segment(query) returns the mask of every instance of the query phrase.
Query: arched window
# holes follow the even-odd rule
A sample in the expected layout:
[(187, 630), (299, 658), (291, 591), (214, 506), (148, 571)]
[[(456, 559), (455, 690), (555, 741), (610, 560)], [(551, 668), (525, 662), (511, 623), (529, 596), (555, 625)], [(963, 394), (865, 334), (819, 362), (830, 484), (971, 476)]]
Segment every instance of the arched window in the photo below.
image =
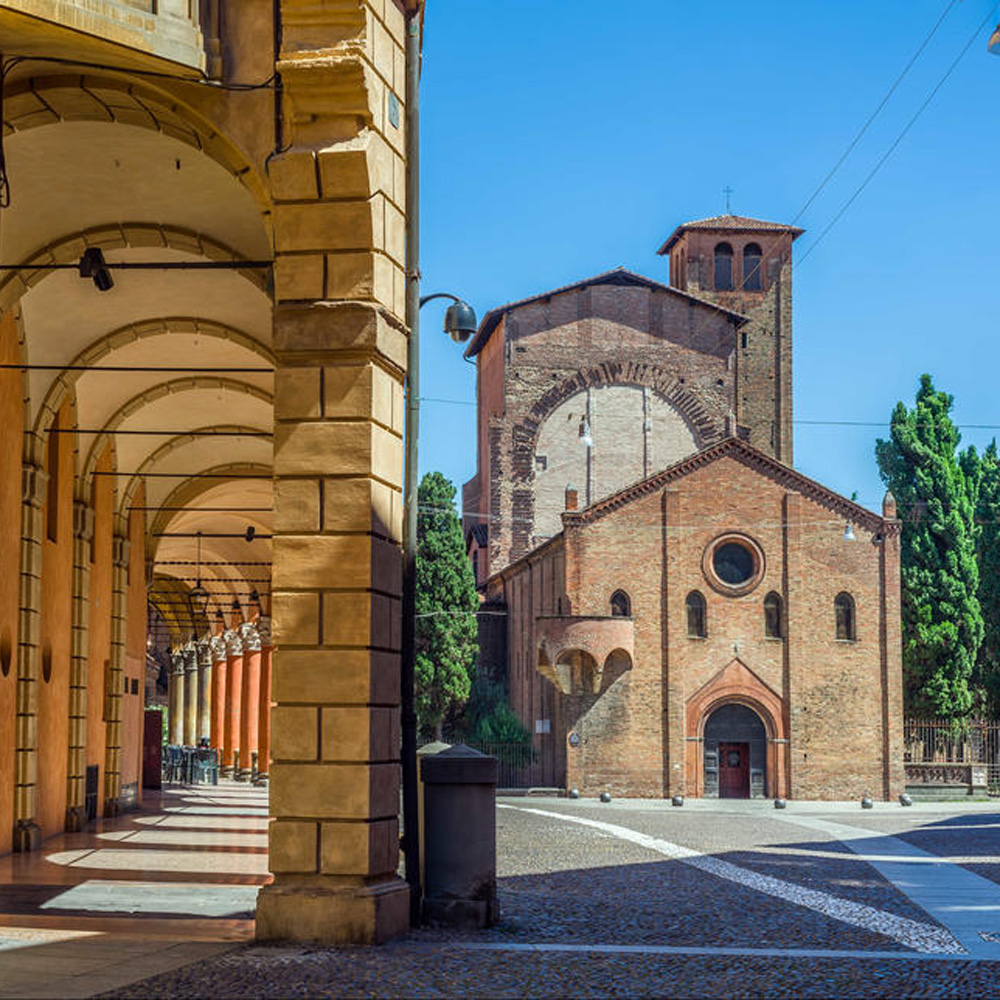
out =
[(621, 617), (631, 617), (631, 609), (630, 598), (624, 591), (618, 590), (612, 594), (610, 601), (612, 616)]
[(765, 596), (764, 603), (764, 618), (765, 636), (771, 638), (782, 638), (783, 634), (782, 605), (782, 599), (777, 593), (772, 591)]
[(730, 244), (724, 242), (716, 245), (714, 252), (714, 289), (720, 291), (733, 291), (733, 250)]
[(705, 638), (707, 636), (706, 603), (704, 596), (699, 591), (691, 591), (686, 598), (687, 628), (687, 633), (689, 637)]
[(762, 291), (762, 254), (761, 247), (755, 243), (749, 243), (743, 249), (743, 289), (751, 291)]
[(851, 595), (845, 592), (840, 592), (835, 599), (835, 609), (836, 639), (841, 640), (848, 640), (852, 641), (856, 639), (855, 603)]

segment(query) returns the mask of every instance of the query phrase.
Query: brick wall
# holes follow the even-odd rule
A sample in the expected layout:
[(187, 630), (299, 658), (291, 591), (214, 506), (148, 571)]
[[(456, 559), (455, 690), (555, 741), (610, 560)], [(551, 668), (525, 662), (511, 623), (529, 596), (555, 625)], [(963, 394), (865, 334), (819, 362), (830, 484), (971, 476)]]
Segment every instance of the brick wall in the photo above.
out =
[[(769, 738), (768, 795), (831, 799), (892, 796), (903, 789), (899, 740), (901, 665), (898, 641), (898, 548), (893, 526), (743, 447), (726, 443), (718, 456), (633, 496), (566, 517), (564, 534), (492, 580), (489, 592), (509, 605), (510, 679), (514, 709), (529, 723), (541, 707), (554, 712), (553, 736), (560, 763), (557, 779), (592, 795), (606, 789), (617, 795), (700, 794), (703, 762), (700, 742), (706, 717), (719, 705), (735, 701), (752, 706), (764, 719)], [(618, 588), (630, 594), (634, 624), (634, 663), (597, 696), (563, 696), (537, 672), (536, 616), (555, 613), (561, 585), (574, 615), (608, 615), (610, 595)], [(714, 540), (728, 532), (743, 533), (762, 553), (760, 576), (750, 591), (733, 597), (707, 575), (703, 558)], [(833, 599), (843, 590), (854, 596), (857, 613), (856, 640), (837, 640)], [(697, 589), (707, 603), (707, 637), (687, 636), (686, 596)], [(783, 637), (765, 636), (763, 600), (770, 591), (780, 595), (784, 611)], [(844, 540), (845, 517), (851, 517), (856, 541)], [(579, 747), (566, 747), (570, 729), (579, 735)]]
[[(579, 444), (579, 417), (589, 389), (595, 412), (593, 463), (592, 501), (683, 455), (722, 438), (736, 403), (736, 317), (651, 282), (642, 285), (600, 284), (579, 286), (510, 308), (479, 356), (479, 434), (477, 487), (467, 483), (463, 500), (489, 502), (491, 572), (524, 554), (551, 531), (561, 492), (571, 480), (586, 497), (586, 449)], [(644, 440), (642, 400), (645, 389), (654, 433)], [(634, 438), (623, 442), (622, 433), (634, 414)], [(609, 387), (629, 387), (633, 393), (602, 394)], [(605, 422), (603, 439), (598, 435), (597, 421)], [(539, 470), (538, 455), (545, 456), (547, 467)], [(622, 460), (607, 462), (610, 450)], [(536, 482), (537, 472), (550, 473)], [(536, 503), (541, 490), (543, 506)]]

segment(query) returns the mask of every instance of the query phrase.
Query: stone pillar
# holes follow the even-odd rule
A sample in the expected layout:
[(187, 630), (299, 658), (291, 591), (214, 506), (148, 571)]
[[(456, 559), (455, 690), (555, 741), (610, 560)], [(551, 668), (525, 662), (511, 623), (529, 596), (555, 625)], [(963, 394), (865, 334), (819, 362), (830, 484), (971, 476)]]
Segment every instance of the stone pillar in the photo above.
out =
[(211, 729), (212, 663), (212, 654), (208, 640), (202, 640), (197, 643), (197, 717), (195, 739), (196, 746), (203, 739), (210, 739)]
[(73, 509), (73, 561), (70, 682), (69, 687), (69, 747), (67, 767), (67, 796), (66, 829), (69, 833), (82, 830), (86, 824), (85, 795), (89, 650), (89, 612), (90, 554), (94, 528), (94, 511), (85, 501), (76, 500)]
[(213, 663), (212, 671), (210, 745), (219, 751), (221, 764), (224, 741), (227, 695), (227, 662), (225, 641), (220, 631), (210, 640), (210, 652)]
[[(271, 159), (269, 173), (275, 209), (275, 514), (272, 605), (275, 639), (271, 744), (269, 858), (274, 880), (258, 894), (257, 938), (374, 944), (407, 931), (410, 893), (398, 875), (399, 713), (403, 384), (406, 362), (404, 253), (405, 213), (403, 14), (395, 1), (347, 0), (322, 6), (303, 0), (281, 0), (284, 28), (281, 58), (287, 151)], [(328, 49), (317, 51), (317, 39), (336, 39)]]
[(240, 763), (237, 780), (250, 781), (253, 775), (254, 760), (258, 752), (258, 732), (261, 660), (261, 642), (255, 626), (251, 623), (245, 623), (241, 628), (241, 641), (243, 649), (243, 676), (242, 680), (239, 745), (241, 750)]
[(183, 740), (185, 746), (195, 746), (197, 738), (198, 706), (198, 689), (199, 685), (197, 648), (193, 642), (188, 642), (183, 650), (185, 676), (183, 720)]
[(240, 716), (242, 693), (242, 647), (238, 630), (230, 629), (225, 634), (227, 659), (226, 664), (227, 690), (224, 723), (223, 754), (221, 773), (226, 777), (235, 777), (239, 763)]
[[(42, 547), (43, 527), (42, 518), (47, 476), (40, 464), (26, 462), (22, 469), (20, 597), (17, 669), (16, 741), (14, 768), (15, 793), (13, 849), (22, 852), (34, 850), (41, 842), (40, 829), (36, 820), (37, 787), (38, 694)], [(31, 444), (39, 444), (33, 436), (26, 441), (26, 450), (31, 451)]]
[(179, 746), (183, 744), (184, 734), (183, 726), (184, 718), (184, 692), (185, 680), (184, 659), (180, 650), (171, 650), (171, 671), (169, 677), (168, 706), (168, 740), (171, 745)]
[(117, 816), (119, 809), (121, 766), (122, 716), (125, 676), (124, 671), (126, 647), (128, 572), (130, 546), (127, 523), (123, 523), (122, 527), (114, 533), (112, 541), (112, 608), (110, 668), (106, 695), (106, 737), (104, 801), (104, 816)]
[(258, 784), (266, 784), (269, 778), (272, 684), (272, 657), (273, 651), (270, 634), (270, 618), (262, 617), (256, 622), (262, 645), (261, 656), (258, 743)]

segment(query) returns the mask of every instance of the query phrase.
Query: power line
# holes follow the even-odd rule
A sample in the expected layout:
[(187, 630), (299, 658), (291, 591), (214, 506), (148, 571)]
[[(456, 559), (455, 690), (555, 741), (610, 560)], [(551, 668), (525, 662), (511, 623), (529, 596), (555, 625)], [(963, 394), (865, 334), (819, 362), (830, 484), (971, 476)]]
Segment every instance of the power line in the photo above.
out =
[(899, 145), (929, 105), (983, 31), (992, 20), (999, 4), (994, 4), (970, 36), (966, 44), (895, 139), (861, 183), (795, 264), (800, 267), (843, 216), (872, 180)]
[(958, 0), (950, 0), (937, 21), (889, 89), (840, 157), (792, 220), (793, 224), (799, 220), (838, 171), (856, 147), (886, 105), (934, 36), (941, 25)]

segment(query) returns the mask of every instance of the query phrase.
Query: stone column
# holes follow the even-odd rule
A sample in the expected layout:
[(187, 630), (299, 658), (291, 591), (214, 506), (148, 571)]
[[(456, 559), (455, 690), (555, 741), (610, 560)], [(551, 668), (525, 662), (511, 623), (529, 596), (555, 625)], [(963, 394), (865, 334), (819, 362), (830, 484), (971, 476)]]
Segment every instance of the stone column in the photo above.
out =
[(236, 780), (245, 781), (252, 780), (254, 761), (258, 751), (258, 733), (261, 659), (261, 647), (260, 638), (253, 623), (245, 623), (241, 628), (241, 641), (243, 649), (243, 672), (241, 698), (240, 727), (240, 765)]
[(168, 707), (169, 721), (168, 719), (169, 744), (177, 746), (182, 745), (184, 737), (183, 725), (184, 719), (184, 690), (185, 682), (184, 659), (180, 650), (171, 650), (171, 671), (169, 677)]
[(85, 501), (75, 500), (73, 511), (73, 561), (70, 682), (69, 687), (69, 747), (67, 767), (67, 796), (66, 829), (69, 833), (82, 830), (86, 824), (85, 795), (89, 650), (89, 611), (90, 553), (94, 527), (93, 509)]
[(107, 700), (104, 802), (104, 815), (110, 817), (118, 814), (119, 808), (121, 766), (122, 716), (125, 675), (124, 671), (126, 644), (128, 573), (130, 543), (125, 522), (114, 534), (112, 541), (112, 614), (110, 666), (107, 690), (105, 694)]
[(184, 667), (185, 673), (183, 723), (184, 746), (192, 746), (196, 745), (198, 714), (198, 689), (199, 685), (197, 648), (193, 642), (189, 642), (183, 649)]
[(270, 618), (262, 617), (256, 622), (262, 645), (261, 656), (258, 742), (258, 784), (266, 784), (269, 778), (272, 682), (272, 649), (270, 631)]
[[(270, 780), (269, 860), (275, 879), (258, 894), (257, 938), (376, 943), (405, 932), (409, 924), (409, 892), (398, 876), (400, 601), (401, 582), (402, 386), (406, 363), (404, 253), (405, 215), (403, 14), (395, 1), (346, 0), (323, 6), (304, 0), (282, 0), (283, 46), (280, 61), (288, 151), (272, 158), (269, 173), (275, 207), (275, 513), (272, 610), (275, 634)], [(317, 39), (343, 39), (318, 52)]]
[(227, 694), (227, 668), (226, 643), (220, 631), (210, 640), (210, 651), (213, 663), (212, 670), (210, 745), (220, 752), (220, 764), (224, 745), (224, 740)]
[[(34, 850), (41, 842), (40, 829), (36, 821), (37, 787), (38, 694), (42, 547), (43, 528), (42, 517), (47, 477), (41, 464), (26, 462), (22, 469), (20, 596), (17, 671), (16, 742), (14, 768), (15, 793), (14, 814), (15, 824), (13, 842), (14, 851), (24, 852)], [(33, 436), (26, 440), (26, 450), (38, 450), (38, 440)]]
[(211, 726), (212, 664), (212, 654), (208, 639), (197, 642), (197, 718), (195, 738), (195, 744), (198, 745), (203, 738), (210, 740)]
[(221, 772), (225, 777), (235, 777), (239, 763), (240, 717), (242, 693), (242, 647), (238, 630), (230, 629), (225, 634), (227, 658), (226, 665), (227, 688), (224, 727), (223, 758)]

